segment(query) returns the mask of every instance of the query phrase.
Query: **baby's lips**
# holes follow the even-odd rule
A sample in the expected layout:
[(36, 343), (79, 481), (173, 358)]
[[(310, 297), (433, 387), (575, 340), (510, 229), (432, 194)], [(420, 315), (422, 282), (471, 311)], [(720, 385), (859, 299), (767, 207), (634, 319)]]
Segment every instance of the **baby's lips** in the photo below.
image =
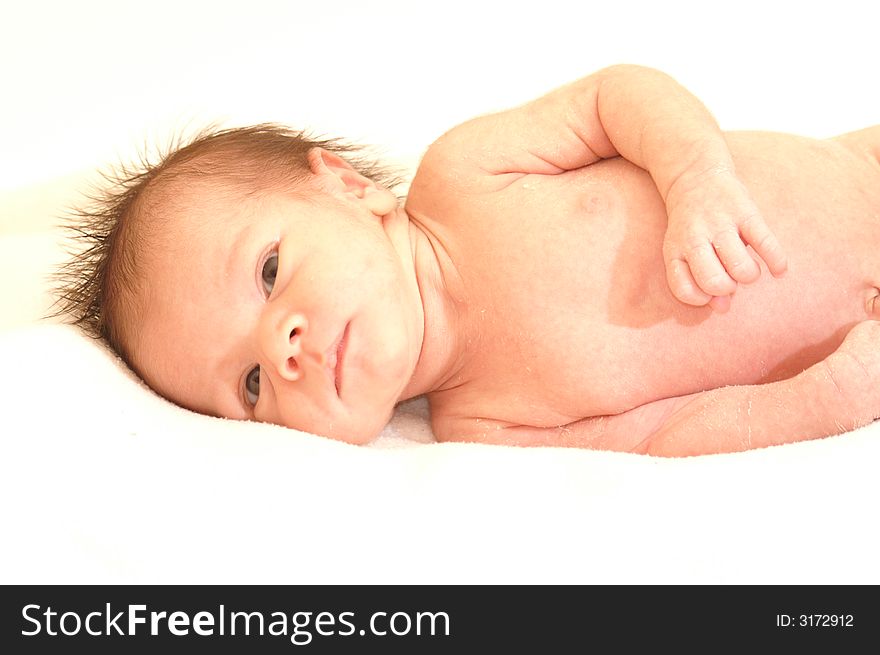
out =
[(322, 367), (326, 366), (331, 369), (335, 369), (337, 363), (337, 359), (339, 346), (344, 336), (344, 328), (343, 330), (324, 352), (319, 355), (319, 362)]

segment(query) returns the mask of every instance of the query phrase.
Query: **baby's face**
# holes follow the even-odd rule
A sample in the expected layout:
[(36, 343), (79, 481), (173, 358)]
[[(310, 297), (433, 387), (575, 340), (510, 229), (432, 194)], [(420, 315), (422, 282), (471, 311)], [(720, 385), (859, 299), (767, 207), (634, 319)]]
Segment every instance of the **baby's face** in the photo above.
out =
[(363, 443), (380, 433), (416, 368), (423, 334), (423, 315), (406, 240), (390, 239), (387, 226), (358, 199), (342, 193), (313, 201), (279, 195), (240, 203), (202, 201), (189, 216), (171, 219), (174, 247), (149, 256), (148, 296), (142, 328), (135, 338), (132, 359), (148, 383), (163, 395), (182, 406), (210, 415), (270, 422), (354, 443)]

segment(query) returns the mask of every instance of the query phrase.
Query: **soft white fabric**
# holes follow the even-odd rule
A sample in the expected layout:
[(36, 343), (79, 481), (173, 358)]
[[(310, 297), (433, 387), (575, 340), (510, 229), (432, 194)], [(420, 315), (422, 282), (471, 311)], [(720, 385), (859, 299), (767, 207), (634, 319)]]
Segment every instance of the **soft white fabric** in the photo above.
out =
[(602, 452), (432, 443), (424, 401), (405, 404), (376, 444), (359, 448), (273, 426), (213, 419), (179, 409), (147, 390), (102, 347), (68, 327), (37, 321), (49, 305), (45, 275), (61, 257), (53, 226), (83, 188), (83, 175), (171, 132), (217, 120), (238, 124), (272, 120), (382, 146), (408, 169), (432, 139), (463, 119), (524, 101), (602, 66), (629, 60), (670, 71), (703, 99), (726, 129), (751, 128), (786, 130), (821, 137), (878, 122), (880, 87), (876, 83), (876, 20), (866, 15), (871, 3), (842, 0), (832, 6), (741, 1), (727, 7), (674, 0), (665, 3), (469, 2), (465, 5), (380, 2), (291, 3), (254, 0), (233, 13), (216, 4), (151, 2), (150, 9), (84, 0), (77, 3), (25, 3), (5, 18), (0, 60), (5, 61), (0, 119), (0, 393), (0, 583), (512, 583), (880, 583), (877, 507), (880, 499), (880, 424), (838, 437), (746, 453), (675, 460)]
[(356, 447), (274, 426), (209, 418), (177, 408), (146, 389), (103, 347), (66, 326), (44, 324), (0, 334), (3, 404), (0, 524), (4, 532), (0, 573), (1, 582), (402, 583), (414, 582), (753, 583), (859, 583), (880, 581), (876, 508), (880, 492), (880, 424), (839, 437), (739, 454), (672, 460), (604, 452), (432, 443), (423, 401), (405, 404), (373, 447)]

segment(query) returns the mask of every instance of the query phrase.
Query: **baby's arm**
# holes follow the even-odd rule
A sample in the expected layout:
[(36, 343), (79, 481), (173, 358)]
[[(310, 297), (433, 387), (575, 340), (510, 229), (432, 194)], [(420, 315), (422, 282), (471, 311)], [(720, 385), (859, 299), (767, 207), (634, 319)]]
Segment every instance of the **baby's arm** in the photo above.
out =
[(695, 395), (693, 400), (673, 413), (657, 432), (646, 439), (635, 451), (664, 456), (688, 455), (710, 452), (731, 452), (835, 435), (868, 424), (880, 416), (880, 321), (866, 321), (854, 327), (836, 352), (793, 378), (763, 385), (723, 387)]
[[(462, 171), (463, 166), (496, 177), (502, 183), (528, 173), (556, 174), (620, 155), (649, 172), (665, 202), (669, 218), (664, 253), (670, 287), (678, 299), (692, 305), (705, 305), (714, 298), (728, 298), (739, 283), (755, 281), (761, 270), (745, 246), (751, 245), (775, 276), (784, 273), (787, 259), (737, 175), (724, 135), (703, 104), (664, 73), (638, 66), (614, 66), (572, 83), (521, 107), (468, 121), (443, 136), (427, 153), (422, 166), (435, 166), (435, 171)], [(715, 299), (713, 305), (723, 309), (727, 302)]]
[(661, 456), (685, 456), (739, 451), (835, 435), (869, 423), (880, 416), (880, 322), (869, 320), (855, 326), (838, 349), (827, 358), (792, 378), (768, 384), (723, 387), (683, 397), (661, 400), (615, 416), (587, 418), (567, 425), (549, 428), (481, 424), (482, 431), (471, 439), (482, 442), (526, 446), (565, 446), (628, 451)]

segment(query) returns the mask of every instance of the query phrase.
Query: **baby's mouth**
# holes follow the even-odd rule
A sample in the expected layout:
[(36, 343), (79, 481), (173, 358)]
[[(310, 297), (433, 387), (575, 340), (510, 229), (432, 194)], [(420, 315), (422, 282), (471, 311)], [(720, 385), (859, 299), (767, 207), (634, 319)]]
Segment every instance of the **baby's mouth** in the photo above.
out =
[(343, 371), (343, 360), (347, 344), (347, 340), (350, 323), (347, 323), (343, 331), (337, 340), (332, 344), (327, 353), (326, 358), (328, 370), (332, 372), (333, 381), (337, 396), (339, 396), (342, 383)]

